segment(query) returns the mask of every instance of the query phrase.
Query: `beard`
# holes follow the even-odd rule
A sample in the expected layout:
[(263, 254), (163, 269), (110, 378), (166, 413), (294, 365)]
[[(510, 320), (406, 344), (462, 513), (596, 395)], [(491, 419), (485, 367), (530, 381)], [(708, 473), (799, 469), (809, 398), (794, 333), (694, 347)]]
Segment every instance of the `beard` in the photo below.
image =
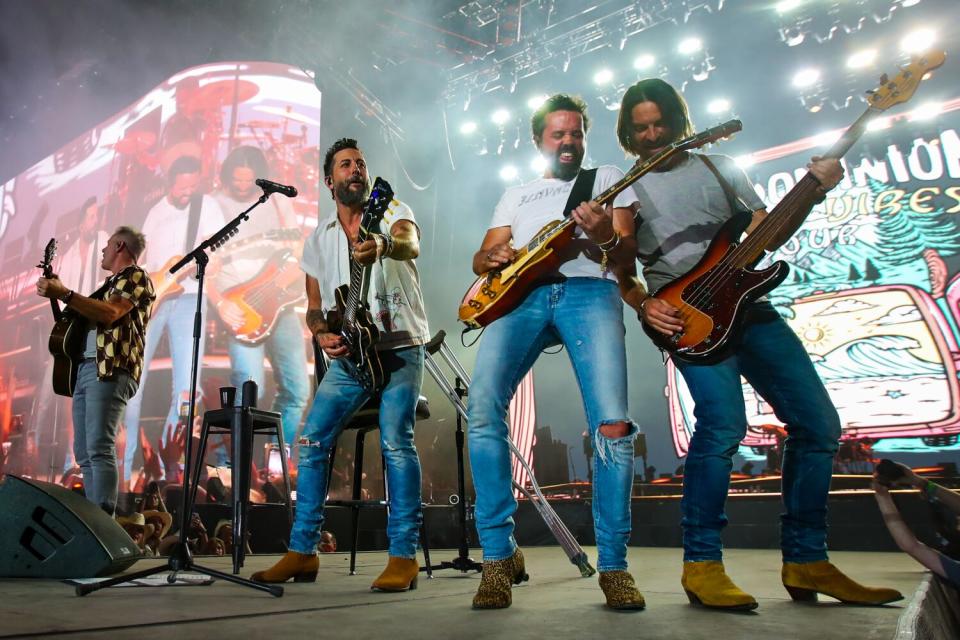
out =
[[(583, 154), (582, 150), (573, 145), (562, 145), (556, 151), (550, 159), (553, 176), (566, 182), (575, 178), (581, 167), (583, 159)], [(574, 162), (566, 163), (560, 163), (560, 156), (564, 153), (572, 153)]]
[[(368, 180), (360, 177), (354, 177), (335, 185), (335, 193), (337, 201), (344, 205), (351, 206), (365, 202), (368, 197), (371, 187)], [(359, 184), (363, 185), (363, 189), (357, 190), (350, 187), (354, 184)]]

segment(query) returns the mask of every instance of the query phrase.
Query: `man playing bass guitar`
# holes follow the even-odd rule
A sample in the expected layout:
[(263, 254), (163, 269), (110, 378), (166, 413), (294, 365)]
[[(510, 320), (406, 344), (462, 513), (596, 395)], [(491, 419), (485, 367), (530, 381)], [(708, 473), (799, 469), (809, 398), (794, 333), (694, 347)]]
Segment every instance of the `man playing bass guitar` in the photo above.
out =
[(477, 276), (502, 269), (516, 260), (517, 251), (548, 223), (564, 220), (566, 202), (579, 229), (557, 271), (533, 288), (518, 306), (487, 326), (479, 347), (468, 401), (469, 451), (476, 495), (476, 521), (484, 555), (482, 579), (473, 601), (474, 608), (506, 608), (512, 603), (511, 584), (527, 579), (522, 555), (513, 537), (513, 515), (517, 506), (511, 486), (511, 463), (508, 443), (507, 406), (521, 380), (545, 347), (561, 344), (566, 347), (580, 385), (590, 434), (594, 445), (594, 511), (601, 587), (609, 607), (620, 609), (643, 609), (644, 600), (626, 569), (634, 459), (633, 444), (638, 428), (627, 416), (627, 382), (622, 301), (613, 274), (625, 265), (634, 270), (635, 256), (633, 215), (636, 199), (630, 186), (624, 189), (606, 211), (592, 200), (625, 175), (613, 166), (598, 167), (592, 183), (578, 180), (585, 153), (585, 138), (589, 123), (584, 102), (580, 98), (558, 93), (547, 100), (531, 117), (533, 141), (547, 163), (542, 178), (508, 190), (500, 200), (480, 248), (473, 257), (473, 269)]
[[(815, 599), (818, 591), (848, 603), (881, 604), (900, 599), (898, 591), (860, 586), (827, 561), (826, 518), (832, 463), (841, 431), (840, 418), (799, 339), (769, 303), (762, 299), (750, 304), (743, 331), (722, 360), (704, 365), (673, 358), (694, 399), (696, 423), (684, 468), (684, 487), (681, 505), (684, 551), (682, 584), (692, 603), (720, 609), (754, 609), (758, 602), (727, 578), (722, 561), (721, 531), (727, 521), (724, 510), (733, 458), (746, 431), (747, 421), (741, 387), (741, 375), (770, 403), (788, 431), (783, 459), (782, 580), (791, 596), (799, 600)], [(768, 215), (746, 175), (726, 156), (685, 153), (639, 180), (636, 189), (640, 204), (636, 245), (650, 291), (654, 291), (696, 266), (714, 235), (736, 212), (738, 200), (754, 213), (747, 234)], [(645, 158), (693, 130), (684, 98), (668, 83), (655, 78), (640, 81), (627, 90), (622, 101), (617, 128), (618, 141), (628, 154)], [(627, 300), (650, 327), (669, 337), (685, 329), (677, 307), (648, 295), (639, 282)], [(808, 168), (819, 184), (820, 199), (841, 180), (842, 169), (838, 161), (814, 157)], [(793, 235), (795, 228), (786, 228), (765, 247), (773, 250)]]
[(89, 326), (73, 396), (74, 455), (83, 472), (84, 492), (87, 498), (112, 516), (116, 506), (119, 480), (115, 445), (119, 423), (128, 400), (136, 393), (142, 371), (146, 327), (155, 295), (150, 277), (136, 262), (146, 246), (144, 235), (128, 227), (119, 227), (103, 246), (100, 266), (111, 273), (104, 285), (89, 297), (70, 290), (56, 277), (38, 279), (37, 295), (62, 301), (68, 311), (86, 319)]
[[(270, 569), (253, 574), (252, 579), (264, 582), (315, 581), (319, 561), (316, 551), (324, 518), (330, 454), (343, 427), (372, 396), (379, 404), (380, 436), (390, 499), (388, 525), (389, 563), (371, 587), (383, 591), (401, 591), (415, 587), (419, 569), (416, 553), (421, 514), (421, 471), (414, 440), (415, 411), (423, 378), (424, 346), (430, 338), (415, 259), (419, 254), (419, 229), (409, 207), (393, 199), (378, 229), (361, 227), (370, 190), (366, 162), (354, 139), (340, 139), (327, 150), (324, 161), (324, 178), (337, 210), (320, 218), (316, 231), (306, 240), (300, 265), (306, 274), (307, 309), (306, 323), (320, 347), (331, 362), (317, 389), (298, 444), (300, 448), (296, 519), (292, 528), (288, 553)], [(352, 364), (356, 356), (341, 331), (335, 332), (329, 313), (347, 282), (353, 287), (356, 265), (362, 266), (370, 291), (369, 300), (360, 300), (364, 309), (368, 303), (374, 326), (369, 333), (379, 333), (379, 339), (373, 341), (380, 373), (375, 382), (363, 378)], [(358, 235), (368, 239), (358, 244)]]

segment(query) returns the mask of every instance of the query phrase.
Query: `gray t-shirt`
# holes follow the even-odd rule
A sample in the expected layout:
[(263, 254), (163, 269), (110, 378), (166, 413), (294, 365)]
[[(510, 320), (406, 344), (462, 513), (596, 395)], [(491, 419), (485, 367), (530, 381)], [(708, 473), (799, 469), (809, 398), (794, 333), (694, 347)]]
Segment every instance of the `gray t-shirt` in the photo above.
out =
[[(688, 154), (687, 158), (669, 171), (648, 173), (633, 185), (640, 205), (637, 222), (638, 257), (643, 265), (643, 275), (652, 293), (695, 266), (720, 228), (732, 215), (726, 196), (717, 178), (695, 154)], [(709, 158), (751, 211), (764, 208), (749, 179), (729, 156), (708, 154)]]

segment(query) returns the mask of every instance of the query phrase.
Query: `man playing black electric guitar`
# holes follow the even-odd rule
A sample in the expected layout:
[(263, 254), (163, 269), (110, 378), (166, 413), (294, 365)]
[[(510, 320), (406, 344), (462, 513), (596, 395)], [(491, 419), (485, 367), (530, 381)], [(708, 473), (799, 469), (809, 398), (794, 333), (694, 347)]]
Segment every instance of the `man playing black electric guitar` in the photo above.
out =
[[(800, 340), (767, 301), (753, 302), (744, 329), (726, 358), (711, 364), (695, 364), (674, 358), (695, 403), (696, 424), (684, 468), (684, 490), (681, 504), (684, 548), (683, 584), (691, 603), (722, 609), (754, 609), (758, 602), (728, 579), (722, 561), (721, 531), (727, 521), (724, 510), (733, 458), (747, 429), (741, 382), (742, 375), (771, 406), (788, 431), (782, 463), (784, 514), (782, 520), (783, 584), (795, 600), (814, 600), (818, 591), (847, 603), (882, 604), (902, 598), (896, 590), (865, 587), (854, 582), (827, 561), (826, 538), (827, 497), (841, 429), (840, 419)], [(739, 199), (754, 213), (748, 233), (768, 215), (746, 175), (726, 156), (685, 153), (637, 181), (636, 190), (640, 203), (636, 248), (651, 292), (692, 269), (704, 254), (713, 236), (735, 212), (731, 209)], [(616, 134), (626, 153), (645, 159), (693, 130), (684, 98), (668, 83), (657, 78), (640, 81), (628, 89), (622, 101)], [(625, 297), (648, 325), (666, 336), (685, 330), (678, 308), (650, 295), (637, 283), (633, 295)], [(814, 158), (808, 169), (818, 182), (820, 199), (843, 177), (838, 160)], [(765, 248), (773, 250), (791, 236), (795, 228), (784, 228)]]
[(85, 496), (112, 516), (115, 509), (118, 493), (118, 471), (115, 444), (119, 423), (128, 400), (136, 393), (142, 370), (146, 327), (154, 298), (153, 285), (146, 271), (136, 264), (145, 247), (144, 235), (128, 227), (119, 227), (104, 245), (100, 266), (112, 273), (102, 287), (89, 298), (65, 287), (57, 277), (38, 279), (37, 295), (62, 301), (68, 311), (87, 319), (90, 325), (73, 395), (74, 455), (82, 470)]
[[(320, 218), (317, 228), (305, 243), (301, 264), (306, 276), (308, 307), (306, 322), (318, 344), (331, 363), (318, 387), (299, 442), (300, 452), (296, 518), (290, 537), (289, 552), (271, 569), (253, 574), (252, 579), (264, 582), (315, 581), (319, 563), (316, 551), (324, 516), (330, 454), (342, 429), (356, 411), (375, 394), (379, 399), (381, 444), (390, 497), (388, 526), (389, 564), (371, 587), (385, 591), (400, 591), (415, 587), (419, 569), (416, 552), (421, 513), (421, 469), (413, 438), (415, 413), (423, 376), (424, 345), (430, 338), (415, 261), (419, 253), (419, 230), (409, 207), (394, 200), (389, 206), (378, 229), (359, 228), (370, 190), (366, 162), (354, 139), (340, 139), (325, 153), (324, 178), (336, 205), (336, 212)], [(349, 345), (328, 324), (326, 312), (333, 307), (337, 288), (351, 281), (351, 260), (366, 267), (371, 290), (369, 302), (373, 323), (381, 336), (375, 346), (385, 377), (374, 390), (362, 383), (353, 367)], [(369, 238), (360, 244), (356, 241), (361, 232)]]

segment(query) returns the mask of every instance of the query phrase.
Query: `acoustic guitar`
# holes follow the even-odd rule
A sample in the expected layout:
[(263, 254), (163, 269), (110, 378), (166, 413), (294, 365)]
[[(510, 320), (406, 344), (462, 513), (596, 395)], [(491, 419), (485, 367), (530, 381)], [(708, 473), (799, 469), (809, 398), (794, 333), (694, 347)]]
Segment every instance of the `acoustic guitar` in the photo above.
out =
[[(683, 361), (698, 363), (709, 363), (725, 356), (732, 341), (742, 328), (745, 311), (749, 304), (776, 288), (788, 275), (789, 267), (781, 260), (761, 270), (754, 270), (755, 266), (764, 256), (769, 244), (784, 229), (795, 229), (809, 213), (816, 198), (819, 182), (808, 172), (782, 199), (756, 228), (741, 241), (742, 236), (752, 220), (752, 212), (742, 212), (732, 217), (716, 234), (700, 261), (688, 272), (663, 286), (652, 295), (678, 308), (685, 329), (671, 336), (666, 336), (644, 322), (642, 328), (660, 349)], [(867, 92), (868, 108), (825, 154), (826, 158), (841, 158), (862, 134), (871, 118), (894, 105), (909, 100), (926, 73), (943, 65), (945, 52), (931, 52), (915, 58), (890, 81), (885, 73), (877, 90)]]
[[(544, 278), (555, 272), (562, 262), (563, 250), (575, 240), (576, 224), (572, 217), (547, 223), (524, 247), (519, 249), (513, 262), (500, 269), (492, 270), (478, 277), (463, 296), (458, 313), (459, 320), (472, 329), (481, 328), (515, 309)], [(644, 175), (682, 151), (698, 148), (740, 131), (742, 127), (740, 120), (733, 120), (671, 144), (646, 161), (637, 163), (625, 176), (594, 199), (601, 207), (612, 201), (618, 194)]]
[[(76, 384), (78, 371), (82, 358), (87, 329), (87, 320), (67, 309), (61, 309), (58, 301), (51, 298), (50, 302), (55, 323), (48, 340), (48, 349), (54, 358), (54, 366), (52, 374), (52, 381), (54, 392), (59, 395), (72, 397)], [(45, 247), (42, 261), (36, 266), (41, 269), (44, 278), (55, 278), (52, 266), (58, 247), (57, 241), (52, 237)]]

